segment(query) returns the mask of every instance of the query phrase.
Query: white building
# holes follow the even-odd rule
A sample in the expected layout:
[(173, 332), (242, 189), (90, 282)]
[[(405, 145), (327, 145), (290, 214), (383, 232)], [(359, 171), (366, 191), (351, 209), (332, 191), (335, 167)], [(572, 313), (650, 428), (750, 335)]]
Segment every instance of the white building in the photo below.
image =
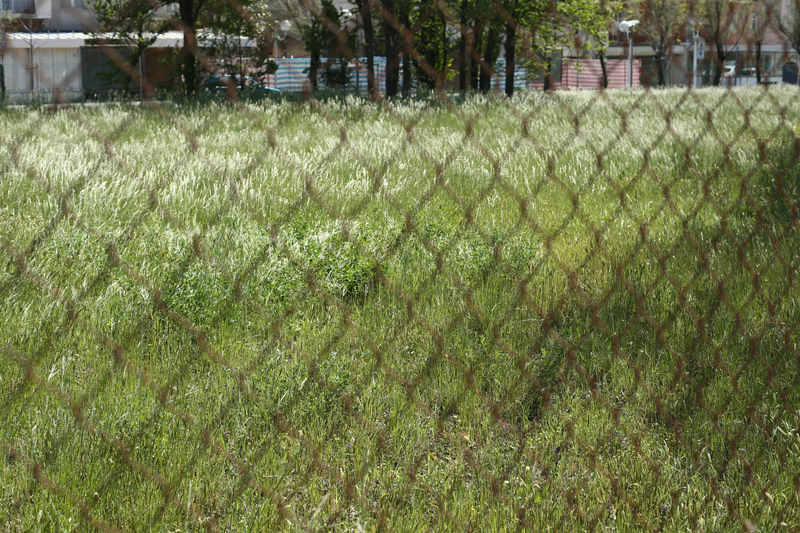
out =
[(0, 5), (6, 22), (13, 31), (4, 31), (0, 59), (6, 95), (13, 100), (39, 95), (44, 98), (52, 98), (55, 89), (60, 88), (61, 98), (82, 98), (80, 49), (85, 43), (87, 36), (79, 31), (97, 24), (93, 12), (85, 7), (84, 0), (0, 0)]
[[(80, 100), (97, 85), (98, 72), (112, 61), (95, 44), (96, 37), (90, 31), (98, 26), (97, 19), (87, 0), (0, 0), (0, 15), (5, 24), (0, 42), (0, 88), (5, 88), (5, 95), (10, 101), (41, 100), (49, 101), (56, 97), (61, 101)], [(183, 36), (181, 32), (173, 31), (159, 36), (153, 47), (157, 48), (182, 47)], [(156, 15), (166, 16), (172, 11), (168, 8), (162, 8), (163, 12)]]

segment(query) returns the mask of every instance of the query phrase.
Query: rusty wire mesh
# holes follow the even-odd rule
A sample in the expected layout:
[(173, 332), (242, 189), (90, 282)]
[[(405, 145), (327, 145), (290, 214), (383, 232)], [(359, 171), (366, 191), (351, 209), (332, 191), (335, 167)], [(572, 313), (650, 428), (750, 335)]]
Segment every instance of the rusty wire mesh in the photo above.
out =
[[(3, 111), (0, 300), (1, 520), (5, 530), (574, 530), (776, 530), (800, 528), (800, 414), (798, 316), (800, 102), (796, 89), (588, 91), (459, 96), (440, 85), (428, 96), (399, 101), (338, 96), (258, 101), (231, 97), (202, 103), (154, 101), (142, 106), (52, 107)], [(414, 31), (402, 31), (412, 57)]]

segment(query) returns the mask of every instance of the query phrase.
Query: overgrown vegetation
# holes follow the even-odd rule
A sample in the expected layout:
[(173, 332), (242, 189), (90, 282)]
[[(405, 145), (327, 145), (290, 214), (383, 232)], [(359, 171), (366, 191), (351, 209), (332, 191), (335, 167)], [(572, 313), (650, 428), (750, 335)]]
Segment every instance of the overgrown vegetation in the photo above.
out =
[(733, 530), (748, 522), (761, 531), (800, 528), (800, 392), (798, 388), (799, 110), (795, 90), (740, 91), (526, 94), (507, 101), (477, 96), (455, 106), (417, 100), (379, 105), (344, 99), (310, 103), (262, 101), (257, 103), (7, 110), (0, 116), (0, 295), (0, 521), (7, 530), (81, 530), (104, 524), (123, 530), (518, 530)]

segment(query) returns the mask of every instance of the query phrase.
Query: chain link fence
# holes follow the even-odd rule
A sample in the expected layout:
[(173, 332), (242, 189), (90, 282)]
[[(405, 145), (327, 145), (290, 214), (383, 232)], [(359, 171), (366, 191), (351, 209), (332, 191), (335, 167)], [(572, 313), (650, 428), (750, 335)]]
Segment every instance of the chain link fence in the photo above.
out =
[[(313, 92), (310, 81), (299, 95), (252, 94), (228, 80), (223, 94), (94, 105), (61, 106), (58, 82), (51, 85), (56, 104), (0, 111), (0, 450), (0, 523), (4, 531), (236, 531), (240, 530), (441, 531), (527, 530), (777, 531), (800, 529), (800, 289), (796, 277), (800, 259), (800, 103), (796, 86), (695, 90), (694, 74), (677, 61), (690, 88), (549, 91), (552, 56), (534, 51), (549, 19), (561, 33), (572, 23), (565, 6), (498, 2), (469, 17), (451, 5), (404, 7), (385, 2), (363, 4), (385, 44), (387, 92), (415, 89), (407, 98), (388, 98), (370, 82), (368, 94)], [(525, 90), (511, 72), (512, 98), (490, 90), (493, 65), (482, 56), (493, 39), (533, 71), (545, 72)], [(354, 41), (340, 10), (328, 15), (320, 3), (293, 6), (337, 38), (341, 57), (362, 57), (363, 16)], [(188, 44), (191, 53), (170, 58), (183, 73), (220, 68), (210, 48)], [(140, 67), (107, 42), (100, 47), (152, 97)], [(452, 59), (443, 70), (428, 46), (436, 34), (446, 36)], [(753, 19), (749, 10), (742, 28), (779, 30), (773, 18)], [(278, 34), (267, 32), (265, 42), (278, 50)], [(486, 88), (486, 93), (458, 93), (461, 88)], [(588, 5), (602, 15), (613, 5)]]

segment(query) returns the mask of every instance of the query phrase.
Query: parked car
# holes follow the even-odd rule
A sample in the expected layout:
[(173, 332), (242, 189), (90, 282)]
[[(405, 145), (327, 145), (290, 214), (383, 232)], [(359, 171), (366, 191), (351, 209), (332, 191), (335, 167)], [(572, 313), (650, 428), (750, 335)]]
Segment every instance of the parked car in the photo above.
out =
[[(240, 75), (218, 74), (220, 75), (207, 75), (201, 78), (201, 85), (212, 93), (228, 91), (231, 88), (237, 91), (242, 85)], [(249, 91), (262, 92), (266, 94), (282, 92), (277, 88), (265, 86), (251, 76), (244, 76), (244, 89)]]
[(729, 78), (736, 76), (736, 61), (725, 61), (725, 70), (722, 77)]

